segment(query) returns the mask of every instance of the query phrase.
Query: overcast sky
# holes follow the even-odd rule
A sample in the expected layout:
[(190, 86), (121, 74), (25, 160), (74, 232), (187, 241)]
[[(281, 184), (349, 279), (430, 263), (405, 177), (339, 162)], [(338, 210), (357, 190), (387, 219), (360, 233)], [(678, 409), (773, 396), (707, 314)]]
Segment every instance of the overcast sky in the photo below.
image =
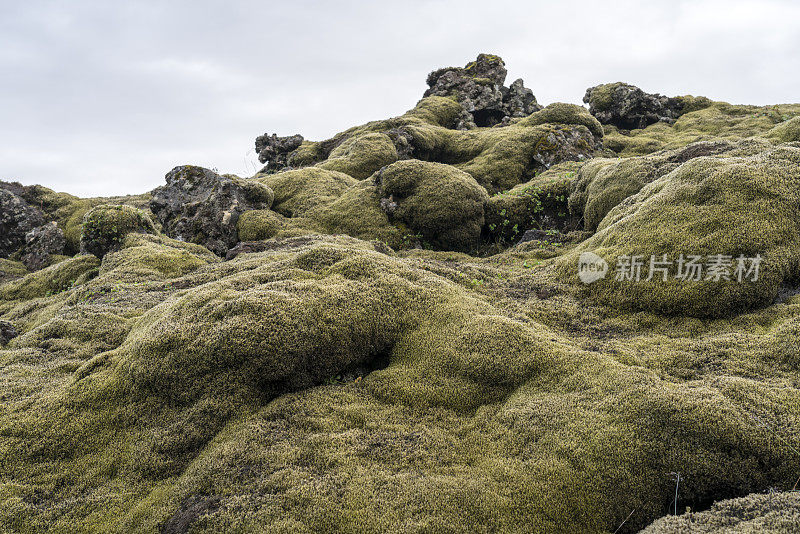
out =
[(300, 134), (315, 141), (366, 121), (398, 115), (412, 107), (424, 92), (426, 74), (437, 67), (466, 64), (482, 51), (503, 56), (509, 72), (508, 83), (521, 76), (542, 104), (558, 101), (580, 103), (587, 86), (625, 80), (653, 93), (702, 95), (735, 103), (769, 104), (800, 101), (800, 3), (787, 1), (646, 1), (610, 2), (549, 0), (545, 2), (486, 0), (378, 2), (228, 1), (146, 2), (0, 0), (0, 179), (40, 184), (83, 196), (140, 193), (161, 185), (165, 173), (176, 165), (189, 163), (251, 176), (258, 162), (252, 149), (254, 138), (261, 133)]

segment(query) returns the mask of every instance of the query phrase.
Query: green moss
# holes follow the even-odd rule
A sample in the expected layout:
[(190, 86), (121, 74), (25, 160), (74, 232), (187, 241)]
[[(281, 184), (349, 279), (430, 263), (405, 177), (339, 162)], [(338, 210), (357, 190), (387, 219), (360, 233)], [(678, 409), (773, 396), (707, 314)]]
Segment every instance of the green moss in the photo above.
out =
[(397, 205), (391, 208), (392, 220), (400, 221), (434, 247), (452, 250), (468, 250), (476, 248), (484, 220), (484, 207), (488, 199), (487, 193), (470, 175), (451, 166), (408, 159), (388, 166), (377, 175), (381, 197)]
[(508, 242), (516, 242), (526, 230), (540, 227), (543, 216), (555, 223), (565, 223), (569, 216), (567, 202), (579, 169), (583, 165), (578, 162), (567, 162), (555, 166), (525, 183), (516, 186), (509, 191), (493, 195), (488, 201), (485, 211), (485, 229), (495, 238)]
[(615, 82), (601, 85), (596, 87), (591, 93), (590, 106), (599, 111), (605, 111), (612, 105), (614, 92), (618, 87), (627, 85), (621, 82)]
[(381, 197), (374, 183), (368, 179), (352, 186), (333, 202), (311, 209), (302, 217), (290, 220), (295, 231), (290, 227), (287, 235), (301, 234), (309, 231), (330, 234), (344, 234), (363, 239), (374, 239), (382, 241), (394, 248), (403, 247), (405, 230), (392, 224), (380, 206)]
[(763, 135), (767, 138), (779, 142), (800, 142), (800, 116), (797, 116), (780, 123)]
[(275, 236), (284, 226), (284, 218), (273, 210), (252, 210), (242, 213), (237, 222), (237, 226), (238, 236), (241, 241), (255, 241), (268, 239)]
[(268, 175), (257, 175), (256, 180), (270, 187), (275, 193), (272, 209), (278, 213), (287, 217), (291, 217), (304, 214), (309, 209), (332, 202), (339, 197), (349, 188), (356, 183), (355, 179), (341, 172), (325, 170), (318, 168), (305, 168)]
[(0, 286), (0, 300), (27, 300), (56, 294), (71, 288), (81, 281), (81, 276), (96, 271), (100, 261), (92, 255), (81, 255), (68, 260), (63, 261), (41, 270), (26, 275), (21, 278), (8, 282)]
[(20, 262), (11, 260), (4, 258), (0, 258), (0, 283), (19, 278), (25, 275), (30, 271)]
[[(127, 235), (132, 232), (141, 233), (152, 233), (156, 232), (153, 222), (145, 212), (129, 206), (105, 204), (93, 208), (84, 216), (81, 235), (81, 250), (95, 255), (101, 259), (109, 251), (118, 249)], [(259, 184), (260, 188), (265, 188)]]
[[(672, 126), (662, 123), (657, 123), (640, 130), (635, 130), (625, 133), (615, 132), (607, 133), (605, 140), (606, 146), (623, 156), (631, 156), (645, 154), (664, 149), (674, 149), (699, 141), (706, 141), (724, 139), (733, 141), (760, 136), (767, 136), (780, 141), (789, 140), (781, 137), (782, 128), (777, 128), (776, 132), (770, 133), (773, 128), (800, 114), (800, 104), (788, 104), (762, 107), (756, 106), (734, 105), (723, 102), (715, 102), (709, 103), (699, 97), (678, 97), (685, 101), (684, 113)], [(787, 133), (791, 131), (792, 126), (786, 125)]]
[(577, 267), (577, 253), (590, 250), (611, 262), (612, 270), (619, 256), (661, 257), (664, 253), (674, 260), (681, 254), (708, 257), (717, 254), (763, 258), (758, 281), (685, 281), (672, 279), (663, 282), (659, 276), (649, 281), (618, 281), (610, 276), (588, 287), (594, 297), (613, 306), (643, 309), (661, 313), (700, 316), (721, 316), (769, 304), (774, 300), (781, 285), (798, 278), (800, 259), (797, 254), (800, 235), (794, 222), (799, 208), (796, 191), (800, 178), (800, 150), (792, 147), (780, 147), (747, 156), (736, 156), (735, 151), (716, 157), (704, 157), (693, 159), (643, 187), (639, 193), (629, 198), (610, 211), (598, 226), (598, 233), (560, 261), (565, 271), (574, 277)]
[(599, 139), (603, 137), (604, 133), (603, 127), (598, 120), (591, 115), (584, 107), (572, 104), (562, 103), (553, 103), (541, 110), (532, 114), (518, 122), (517, 125), (522, 126), (533, 126), (550, 123), (553, 124), (567, 124), (582, 125), (587, 127), (591, 131), (593, 135)]
[(127, 235), (121, 244), (121, 250), (105, 255), (99, 274), (121, 281), (150, 280), (166, 280), (186, 275), (207, 264), (220, 261), (218, 257), (203, 246), (154, 235), (132, 233)]
[(363, 180), (382, 167), (397, 161), (397, 153), (392, 141), (387, 135), (379, 133), (373, 133), (351, 137), (335, 148), (324, 162), (318, 164), (319, 168), (342, 172), (349, 175), (358, 180)]
[(39, 184), (25, 188), (23, 196), (29, 203), (40, 208), (50, 218), (57, 221), (60, 228), (64, 231), (66, 242), (66, 253), (71, 254), (77, 253), (79, 249), (83, 217), (92, 207), (107, 203), (124, 204), (142, 209), (146, 208), (149, 198), (149, 194), (104, 198), (79, 198), (69, 194), (56, 192)]
[(642, 531), (642, 534), (676, 534), (689, 531), (701, 533), (728, 532), (779, 534), (790, 532), (796, 529), (800, 515), (800, 496), (795, 492), (775, 492), (771, 490), (766, 494), (752, 494), (745, 497), (723, 501), (716, 503), (708, 510), (700, 512), (692, 512), (690, 508), (685, 514), (682, 508), (677, 509), (680, 514), (664, 517)]

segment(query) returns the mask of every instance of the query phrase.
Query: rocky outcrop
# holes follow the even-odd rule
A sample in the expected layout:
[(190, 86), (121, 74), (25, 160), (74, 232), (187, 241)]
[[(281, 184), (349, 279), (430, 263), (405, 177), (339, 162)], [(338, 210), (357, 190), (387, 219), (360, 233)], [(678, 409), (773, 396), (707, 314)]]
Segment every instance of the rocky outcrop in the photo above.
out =
[(290, 136), (279, 137), (274, 133), (270, 135), (266, 133), (256, 138), (255, 145), (255, 149), (260, 162), (268, 164), (260, 172), (277, 172), (284, 169), (288, 166), (287, 160), (290, 153), (297, 149), (302, 143), (304, 139), (301, 135), (297, 134)]
[(261, 183), (241, 179), (232, 175), (219, 175), (211, 170), (194, 166), (178, 166), (165, 175), (167, 184), (156, 189), (150, 202), (150, 209), (162, 225), (164, 233), (173, 238), (203, 245), (220, 256), (224, 256), (238, 241), (237, 224), (239, 217), (244, 211), (269, 208), (274, 198), (272, 190)]
[(657, 94), (646, 93), (638, 87), (624, 83), (620, 82), (600, 85), (587, 89), (582, 102), (589, 104), (591, 113), (603, 124), (611, 124), (621, 129), (627, 130), (644, 128), (649, 125), (659, 122), (673, 123), (680, 116), (684, 106), (681, 98), (672, 98)]
[(0, 320), (0, 346), (5, 345), (12, 339), (18, 336), (18, 332), (11, 322)]
[(33, 271), (39, 270), (49, 265), (52, 255), (63, 255), (66, 244), (66, 240), (63, 231), (58, 227), (56, 222), (50, 222), (28, 232), (25, 237), (25, 244), (21, 252), (21, 262), (29, 269)]
[(430, 73), (427, 79), (429, 89), (424, 93), (424, 97), (434, 96), (455, 97), (464, 109), (457, 126), (458, 129), (493, 126), (503, 123), (514, 117), (524, 117), (541, 109), (531, 90), (525, 87), (521, 79), (514, 81), (509, 88), (503, 85), (507, 74), (503, 60), (498, 55), (480, 54), (476, 60), (463, 67), (451, 67), (439, 69)]
[(7, 257), (25, 244), (26, 240), (26, 234), (35, 228), (42, 225), (46, 222), (44, 215), (39, 209), (28, 204), (24, 199), (0, 184), (0, 257)]

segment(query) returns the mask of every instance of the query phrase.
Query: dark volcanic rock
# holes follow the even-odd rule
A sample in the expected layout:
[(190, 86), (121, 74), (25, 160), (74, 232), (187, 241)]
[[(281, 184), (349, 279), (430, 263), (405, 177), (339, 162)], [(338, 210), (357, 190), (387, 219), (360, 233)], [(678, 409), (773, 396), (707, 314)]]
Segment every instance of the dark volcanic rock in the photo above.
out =
[(260, 172), (277, 172), (284, 169), (288, 166), (287, 159), (290, 153), (299, 147), (302, 143), (304, 139), (301, 135), (297, 134), (290, 136), (279, 137), (274, 133), (270, 135), (266, 133), (256, 138), (255, 147), (260, 163), (268, 163)]
[(520, 78), (507, 87), (503, 86), (507, 72), (503, 61), (498, 55), (480, 54), (476, 61), (467, 64), (464, 68), (452, 67), (439, 69), (430, 73), (427, 79), (428, 89), (423, 96), (455, 96), (464, 110), (457, 126), (458, 129), (492, 126), (503, 123), (513, 117), (524, 117), (541, 109), (530, 89), (525, 88)]
[(155, 189), (149, 208), (162, 224), (164, 233), (174, 238), (203, 245), (222, 257), (238, 242), (237, 222), (241, 213), (249, 210), (270, 208), (274, 197), (272, 190), (258, 182), (244, 180), (231, 175), (221, 176), (210, 170), (194, 166), (178, 166), (166, 174), (167, 185)]
[(681, 114), (683, 104), (680, 99), (667, 97), (659, 94), (652, 94), (646, 93), (636, 86), (623, 83), (611, 83), (588, 88), (582, 101), (590, 105), (590, 111), (602, 124), (611, 124), (621, 129), (639, 129), (658, 122), (673, 123)]
[(42, 226), (35, 228), (27, 233), (25, 237), (25, 244), (22, 250), (21, 259), (22, 263), (29, 269), (33, 271), (39, 270), (47, 266), (50, 260), (51, 255), (59, 255), (63, 254), (66, 243), (64, 232), (58, 227), (56, 222), (51, 222)]
[(42, 212), (37, 208), (31, 206), (19, 196), (11, 191), (0, 186), (0, 257), (7, 257), (25, 244), (26, 234), (35, 228), (44, 224), (46, 220)]
[(0, 345), (5, 345), (12, 339), (18, 336), (18, 332), (11, 322), (5, 321), (0, 320)]

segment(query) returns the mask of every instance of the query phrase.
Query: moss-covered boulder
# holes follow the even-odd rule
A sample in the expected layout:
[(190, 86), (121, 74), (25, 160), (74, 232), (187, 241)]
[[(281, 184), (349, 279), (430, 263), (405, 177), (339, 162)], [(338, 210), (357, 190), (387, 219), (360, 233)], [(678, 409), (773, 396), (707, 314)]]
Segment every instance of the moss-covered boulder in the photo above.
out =
[(271, 210), (265, 209), (260, 210), (252, 210), (242, 213), (239, 218), (237, 224), (238, 238), (242, 241), (254, 241), (268, 239), (273, 237), (278, 234), (285, 224), (284, 219), (281, 215)]
[(91, 209), (84, 217), (81, 235), (81, 252), (92, 254), (102, 259), (107, 253), (119, 249), (128, 233), (156, 233), (155, 227), (149, 216), (141, 210), (123, 205), (102, 205)]
[(414, 160), (407, 160), (390, 165), (376, 174), (375, 178), (381, 197), (381, 206), (392, 220), (400, 221), (426, 241), (436, 247), (451, 250), (468, 250), (477, 246), (484, 220), (484, 207), (488, 200), (488, 194), (470, 175), (451, 166)]
[(396, 148), (390, 137), (382, 133), (369, 133), (364, 135), (351, 137), (331, 151), (327, 160), (317, 165), (321, 168), (328, 170), (337, 171), (347, 174), (358, 180), (365, 179), (381, 168), (398, 160)]
[(272, 205), (272, 210), (287, 217), (299, 216), (315, 207), (329, 203), (335, 200), (358, 181), (354, 178), (342, 172), (327, 170), (316, 167), (307, 167), (302, 169), (292, 170), (274, 174), (257, 174), (255, 180), (274, 190), (274, 201)]
[[(569, 210), (575, 216), (582, 217), (587, 230), (594, 231), (608, 212), (624, 200), (641, 190), (645, 185), (668, 173), (689, 160), (698, 157), (715, 155), (729, 152), (735, 148), (731, 143), (722, 140), (718, 141), (692, 143), (684, 148), (668, 151), (664, 151), (645, 157), (623, 159), (595, 158), (581, 167), (569, 197)], [(752, 153), (766, 147), (762, 145), (754, 145)]]
[[(770, 304), (783, 284), (796, 281), (800, 275), (800, 228), (797, 224), (800, 211), (800, 148), (781, 146), (746, 156), (733, 151), (723, 155), (692, 159), (647, 185), (609, 211), (599, 224), (598, 233), (560, 261), (564, 273), (577, 281), (578, 255), (588, 251), (604, 259), (612, 269), (608, 276), (591, 284), (587, 290), (598, 300), (618, 308), (633, 308), (668, 314), (703, 316), (723, 316)], [(663, 261), (670, 261), (668, 270), (663, 269)], [(698, 265), (690, 268), (690, 258)]]
[(677, 98), (670, 98), (657, 94), (646, 93), (637, 87), (626, 83), (618, 82), (596, 86), (587, 89), (583, 101), (590, 105), (590, 112), (604, 124), (612, 124), (620, 128), (629, 129), (642, 128), (657, 122), (673, 123), (683, 112), (684, 101)]
[(743, 497), (716, 502), (710, 509), (698, 512), (678, 510), (679, 514), (670, 515), (660, 519), (640, 532), (642, 534), (679, 534), (689, 532), (701, 534), (720, 534), (733, 532), (755, 534), (786, 534), (796, 531), (800, 522), (800, 494), (795, 491), (770, 491), (760, 494), (753, 494)]

